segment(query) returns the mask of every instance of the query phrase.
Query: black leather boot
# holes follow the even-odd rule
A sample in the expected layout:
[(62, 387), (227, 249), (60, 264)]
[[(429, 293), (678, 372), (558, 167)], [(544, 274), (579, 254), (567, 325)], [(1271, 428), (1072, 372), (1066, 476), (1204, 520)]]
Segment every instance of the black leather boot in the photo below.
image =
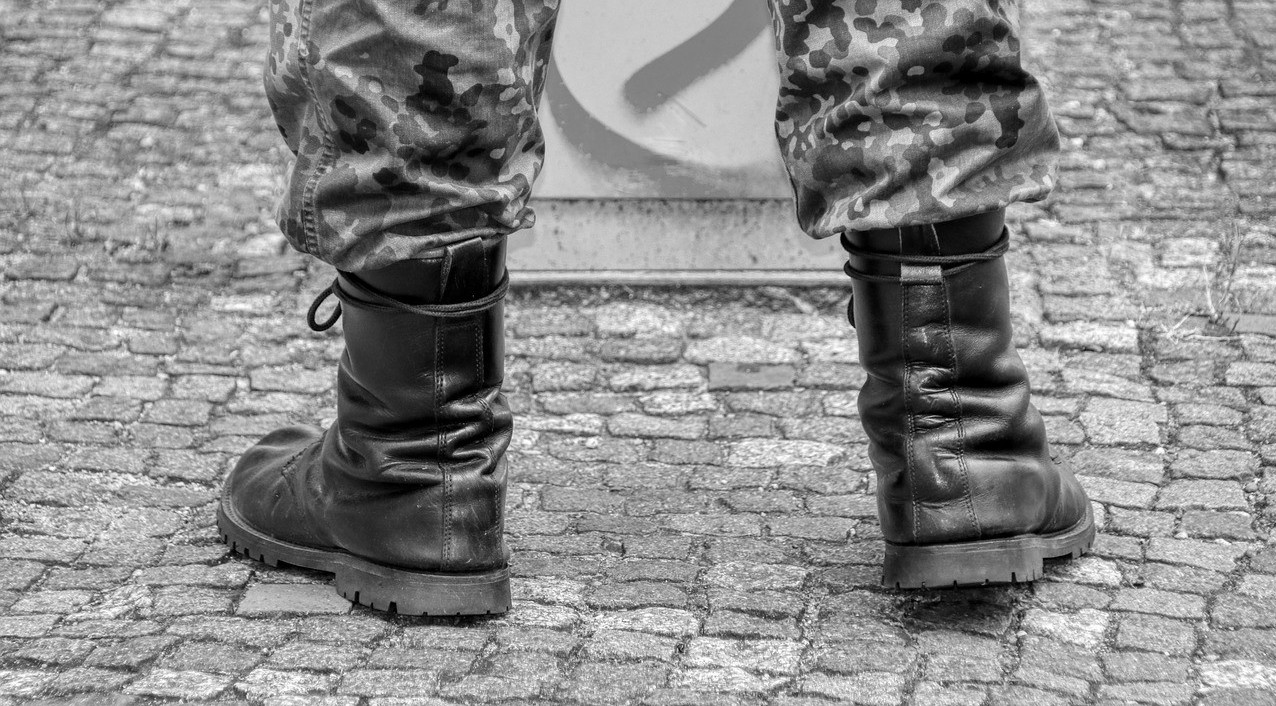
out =
[(913, 588), (1031, 581), (1041, 575), (1044, 558), (1078, 557), (1092, 545), (1095, 529), (1087, 497), (1068, 467), (1050, 454), (1040, 413), (1030, 404), (1027, 372), (1012, 343), (1008, 277), (1002, 256), (1009, 245), (1002, 211), (944, 223), (847, 234), (841, 239), (850, 256), (846, 271), (854, 280), (850, 317), (857, 330), (861, 362), (868, 376), (858, 399), (862, 422), (870, 440), (869, 455), (876, 471), (879, 516), (886, 545), (883, 583), (888, 587)]
[[(411, 615), (499, 614), (510, 607), (508, 556), (503, 531), (507, 471), (504, 453), (511, 437), (511, 413), (500, 391), (503, 375), (503, 297), (507, 286), (503, 238), (467, 241), (444, 249), (438, 256), (363, 276), (341, 273), (310, 310), (311, 327), (323, 331), (344, 314), (345, 349), (337, 372), (337, 421), (326, 430), (298, 426), (274, 431), (245, 453), (227, 479), (218, 514), (219, 528), (231, 548), (273, 565), (281, 562), (334, 573), (337, 591), (355, 603)], [(340, 299), (332, 319), (316, 324), (314, 314), (328, 292)]]

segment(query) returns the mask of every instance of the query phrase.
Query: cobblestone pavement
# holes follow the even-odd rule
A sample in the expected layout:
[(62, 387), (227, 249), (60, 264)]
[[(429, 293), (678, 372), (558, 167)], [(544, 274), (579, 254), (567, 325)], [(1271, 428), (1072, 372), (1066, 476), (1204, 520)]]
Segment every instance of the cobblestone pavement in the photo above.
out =
[[(1012, 256), (1020, 337), (1054, 438), (1074, 458), (1104, 524), (1095, 552), (1034, 586), (923, 594), (877, 589), (880, 551), (864, 445), (853, 404), (859, 379), (852, 335), (836, 311), (844, 292), (783, 290), (653, 292), (612, 289), (516, 293), (510, 304), (509, 387), (519, 413), (510, 519), (517, 574), (515, 610), (499, 620), (417, 620), (349, 609), (319, 575), (236, 560), (215, 539), (212, 508), (220, 476), (257, 434), (284, 422), (330, 415), (337, 338), (306, 332), (301, 312), (327, 275), (284, 249), (268, 213), (283, 163), (255, 78), (266, 26), (260, 0), (0, 0), (0, 477), (0, 705), (49, 698), (112, 704), (174, 699), (327, 704), (474, 703), (827, 704), (1276, 704), (1276, 547), (1271, 547), (1276, 439), (1276, 337), (1276, 185), (1276, 1), (1036, 0), (1029, 33), (1069, 144), (1061, 191), (1051, 203), (1015, 212), (1023, 225)], [(1201, 327), (1211, 310), (1236, 329)]]

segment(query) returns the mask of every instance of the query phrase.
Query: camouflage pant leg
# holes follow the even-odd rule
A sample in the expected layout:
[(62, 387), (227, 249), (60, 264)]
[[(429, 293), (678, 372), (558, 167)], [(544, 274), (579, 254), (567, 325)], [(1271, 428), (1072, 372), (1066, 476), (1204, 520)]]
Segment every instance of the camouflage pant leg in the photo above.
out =
[(271, 47), (265, 74), (266, 91), (279, 128), (296, 157), (278, 214), (281, 228), (293, 246), (349, 272), (379, 268), (460, 240), (512, 231), (529, 226), (534, 218), (526, 203), (544, 154), (536, 110), (559, 0), (271, 0)]
[(811, 236), (824, 237), (840, 232), (937, 222), (996, 209), (1014, 202), (1041, 200), (1053, 187), (1053, 161), (1059, 138), (1038, 82), (1022, 67), (1016, 0), (769, 0), (783, 80), (777, 110), (777, 132), (795, 191), (800, 224)]

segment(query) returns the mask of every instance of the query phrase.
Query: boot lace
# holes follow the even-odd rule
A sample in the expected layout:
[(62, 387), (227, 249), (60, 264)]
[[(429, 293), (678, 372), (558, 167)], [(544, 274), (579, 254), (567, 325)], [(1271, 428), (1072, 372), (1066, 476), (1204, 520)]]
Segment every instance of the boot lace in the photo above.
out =
[[(852, 244), (848, 233), (842, 233), (841, 238), (841, 245), (849, 254), (867, 259), (896, 263), (911, 266), (940, 266), (943, 276), (952, 276), (984, 262), (998, 259), (1008, 251), (1010, 243), (1009, 229), (1003, 228), (1000, 237), (990, 246), (982, 252), (954, 255), (908, 255), (870, 251)], [(849, 260), (843, 267), (845, 274), (850, 278), (865, 281), (888, 283), (895, 283), (901, 280), (901, 275), (884, 275), (869, 273), (854, 267)], [(848, 307), (848, 319), (854, 327), (853, 292)]]
[[(342, 303), (350, 303), (353, 298), (347, 287), (358, 295), (356, 306), (377, 311), (395, 311), (435, 318), (464, 318), (490, 309), (505, 297), (509, 286), (508, 270), (492, 293), (474, 301), (450, 304), (435, 304), (423, 305), (409, 304), (384, 295), (370, 288), (355, 276), (348, 274), (344, 276), (346, 283), (339, 277), (317, 295), (307, 312), (307, 324), (313, 331), (320, 332), (328, 330), (337, 323), (342, 313)], [(331, 315), (323, 321), (317, 321), (318, 310), (330, 296), (336, 296), (338, 301)]]

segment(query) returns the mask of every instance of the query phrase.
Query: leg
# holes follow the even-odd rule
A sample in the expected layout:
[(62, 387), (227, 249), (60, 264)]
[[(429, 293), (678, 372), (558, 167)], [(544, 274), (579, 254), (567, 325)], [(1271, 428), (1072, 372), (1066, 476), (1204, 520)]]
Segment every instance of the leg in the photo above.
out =
[(1002, 208), (1013, 202), (1043, 199), (1053, 186), (1052, 161), (1058, 145), (1057, 132), (1038, 83), (1021, 65), (1017, 7), (1003, 0), (770, 0), (783, 80), (777, 108), (777, 132), (796, 195), (800, 225), (817, 239), (840, 233), (939, 222)]
[(375, 270), (469, 238), (503, 235), (531, 226), (535, 218), (526, 204), (543, 159), (544, 145), (536, 111), (552, 38), (558, 0), (272, 0), (272, 43), (265, 74), (266, 92), (280, 130), (296, 158), (288, 176), (288, 189), (278, 211), (279, 224), (293, 246), (346, 271)]
[(420, 0), (273, 0), (273, 46), (268, 69), (268, 93), (283, 134), (297, 156), (280, 214), (280, 223), (292, 244), (337, 266), (337, 279), (311, 310), (311, 327), (322, 331), (337, 321), (315, 322), (314, 310), (328, 293), (338, 296), (346, 343), (337, 374), (337, 419), (330, 428), (291, 427), (270, 433), (245, 453), (226, 481), (217, 519), (224, 538), (237, 550), (271, 563), (283, 562), (335, 573), (337, 591), (356, 602), (401, 613), (438, 615), (500, 613), (509, 607), (508, 551), (503, 533), (511, 412), (501, 392), (503, 370), (504, 237), (532, 221), (525, 203), (541, 161), (542, 143), (535, 113), (557, 5), (553, 0)]
[(1020, 65), (1016, 10), (999, 0), (772, 0), (783, 74), (777, 131), (793, 182), (802, 226), (815, 237), (839, 234), (851, 257), (846, 270), (854, 279), (851, 315), (857, 329), (861, 360), (868, 376), (859, 396), (860, 416), (870, 439), (869, 455), (878, 474), (878, 507), (886, 549), (884, 583), (898, 587), (933, 587), (1033, 580), (1039, 575), (1044, 558), (1079, 555), (1093, 542), (1094, 526), (1085, 494), (1067, 466), (1055, 460), (1046, 443), (1042, 419), (1030, 403), (1026, 371), (1012, 344), (1003, 207), (1012, 202), (1042, 198), (1051, 188), (1050, 166), (1058, 138), (1036, 82)]

